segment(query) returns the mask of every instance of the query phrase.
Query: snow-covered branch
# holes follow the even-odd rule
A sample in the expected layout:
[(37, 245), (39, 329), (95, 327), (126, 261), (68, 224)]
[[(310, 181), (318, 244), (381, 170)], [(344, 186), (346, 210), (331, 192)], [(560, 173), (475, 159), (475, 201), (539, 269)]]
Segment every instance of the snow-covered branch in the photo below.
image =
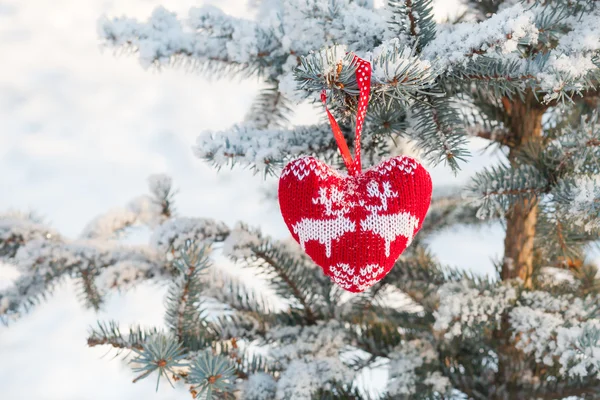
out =
[(195, 156), (213, 163), (217, 168), (238, 164), (245, 167), (251, 167), (255, 172), (271, 173), (282, 168), (285, 162), (301, 155), (316, 154), (337, 154), (337, 148), (329, 125), (317, 125), (313, 126), (302, 126), (291, 129), (271, 129), (261, 130), (247, 126), (236, 127), (225, 132), (206, 133), (198, 137), (194, 150)]
[(537, 362), (548, 367), (559, 366), (561, 375), (581, 378), (597, 375), (600, 370), (600, 322), (598, 315), (594, 315), (599, 299), (595, 295), (582, 299), (571, 295), (553, 296), (546, 292), (535, 291), (523, 293), (517, 306), (510, 311), (509, 316), (516, 347), (525, 353), (534, 356)]

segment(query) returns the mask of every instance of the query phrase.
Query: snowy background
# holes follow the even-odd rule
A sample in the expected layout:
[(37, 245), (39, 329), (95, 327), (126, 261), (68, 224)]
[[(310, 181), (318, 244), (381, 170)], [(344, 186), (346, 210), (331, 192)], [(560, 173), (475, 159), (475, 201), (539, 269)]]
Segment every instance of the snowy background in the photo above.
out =
[[(213, 217), (232, 224), (239, 220), (260, 226), (268, 233), (278, 237), (288, 235), (276, 204), (264, 199), (261, 189), (274, 183), (240, 170), (217, 172), (193, 157), (191, 147), (197, 135), (208, 129), (224, 129), (241, 120), (259, 86), (257, 81), (209, 81), (185, 70), (144, 71), (134, 57), (116, 55), (100, 48), (96, 32), (96, 21), (102, 15), (125, 15), (145, 19), (157, 5), (162, 4), (184, 16), (191, 6), (213, 3), (232, 15), (247, 16), (246, 0), (0, 0), (0, 172), (0, 210), (15, 209), (35, 211), (66, 236), (76, 237), (91, 218), (113, 207), (124, 205), (133, 197), (147, 192), (146, 179), (149, 174), (162, 172), (171, 175), (179, 192), (176, 202), (178, 212), (184, 215)], [(167, 384), (155, 393), (155, 382), (151, 378), (132, 385), (133, 374), (125, 364), (104, 349), (90, 349), (86, 347), (87, 328), (98, 319), (115, 319), (125, 324), (162, 325), (162, 287), (142, 285), (124, 294), (113, 294), (100, 314), (84, 310), (73, 287), (67, 282), (45, 303), (8, 328), (0, 326), (0, 396), (4, 400), (36, 399), (41, 400), (136, 399), (143, 397), (157, 400), (179, 398)], [(500, 255), (502, 248), (502, 231), (499, 225), (476, 230), (461, 228), (440, 234), (433, 242), (433, 248), (442, 261), (481, 273), (491, 273), (493, 260)], [(433, 170), (434, 185), (463, 185), (471, 174), (497, 156), (480, 151), (486, 143), (473, 141), (474, 158), (457, 178), (442, 167)], [(0, 264), (0, 287), (8, 285), (17, 274), (12, 267)], [(315, 116), (312, 108), (303, 108), (294, 122), (304, 123)], [(454, 1), (438, 0), (439, 15), (456, 8)]]

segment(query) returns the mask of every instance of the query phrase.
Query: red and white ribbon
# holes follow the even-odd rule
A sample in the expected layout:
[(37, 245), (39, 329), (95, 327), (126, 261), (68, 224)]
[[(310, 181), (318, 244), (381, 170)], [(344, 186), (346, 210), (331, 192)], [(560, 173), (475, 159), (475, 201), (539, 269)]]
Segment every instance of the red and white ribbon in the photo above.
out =
[(321, 99), (324, 104), (333, 132), (335, 138), (344, 161), (348, 170), (349, 175), (355, 175), (360, 174), (362, 170), (361, 159), (361, 148), (360, 139), (370, 95), (371, 77), (371, 66), (369, 62), (354, 55), (353, 63), (357, 66), (355, 74), (359, 90), (359, 96), (358, 111), (356, 121), (355, 146), (355, 156), (353, 161), (350, 151), (337, 122), (329, 110), (326, 105), (327, 96), (324, 89), (321, 94)]

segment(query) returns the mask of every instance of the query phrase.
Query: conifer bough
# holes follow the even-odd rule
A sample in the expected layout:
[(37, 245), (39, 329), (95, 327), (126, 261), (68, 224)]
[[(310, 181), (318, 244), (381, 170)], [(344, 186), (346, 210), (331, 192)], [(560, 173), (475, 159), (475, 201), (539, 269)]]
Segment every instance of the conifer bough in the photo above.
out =
[[(107, 292), (147, 280), (169, 280), (165, 328), (121, 330), (115, 322), (102, 322), (90, 331), (89, 346), (109, 346), (128, 353), (138, 380), (148, 376), (188, 387), (193, 396), (204, 398), (283, 399), (547, 399), (600, 397), (600, 283), (596, 266), (585, 261), (587, 252), (598, 240), (600, 212), (598, 81), (600, 77), (600, 3), (590, 0), (468, 1), (459, 22), (435, 23), (430, 0), (390, 0), (380, 9), (369, 0), (262, 0), (254, 20), (234, 18), (211, 6), (192, 9), (185, 20), (160, 7), (144, 23), (129, 18), (101, 19), (98, 29), (107, 46), (136, 52), (143, 66), (185, 66), (206, 75), (258, 77), (265, 83), (244, 122), (224, 132), (206, 132), (198, 138), (194, 154), (218, 167), (249, 167), (258, 173), (275, 174), (293, 157), (310, 154), (330, 162), (341, 162), (327, 125), (292, 127), (289, 122), (296, 102), (316, 101), (322, 89), (330, 90), (329, 105), (350, 143), (358, 93), (352, 63), (344, 54), (349, 50), (373, 62), (372, 98), (363, 135), (363, 159), (372, 165), (395, 152), (399, 137), (413, 142), (429, 163), (443, 162), (456, 171), (467, 161), (469, 135), (482, 137), (508, 154), (505, 162), (477, 173), (465, 194), (452, 189), (437, 192), (420, 235), (387, 277), (364, 294), (346, 297), (322, 274), (294, 243), (276, 241), (245, 225), (231, 227), (209, 219), (179, 216), (173, 207), (172, 182), (166, 177), (151, 178), (151, 194), (93, 220), (78, 240), (64, 238), (33, 216), (13, 213), (0, 216), (0, 257), (23, 271), (13, 286), (0, 293), (0, 315), (5, 322), (16, 318), (46, 296), (65, 276), (78, 280), (86, 305), (99, 308)], [(427, 248), (427, 236), (459, 224), (478, 224), (483, 219), (502, 219), (506, 225), (505, 252), (495, 277), (482, 278), (441, 265)], [(213, 253), (222, 253), (242, 266), (261, 273), (269, 290), (259, 291), (221, 269)], [(154, 233), (148, 245), (133, 247), (111, 239), (136, 223), (149, 225)], [(360, 374), (373, 368), (389, 372), (383, 392), (374, 395)]]

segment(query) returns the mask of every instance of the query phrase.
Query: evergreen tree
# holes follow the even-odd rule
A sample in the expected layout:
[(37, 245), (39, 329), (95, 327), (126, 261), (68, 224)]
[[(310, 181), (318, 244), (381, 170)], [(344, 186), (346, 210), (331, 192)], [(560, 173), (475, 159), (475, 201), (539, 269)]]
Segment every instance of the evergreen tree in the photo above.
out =
[[(151, 193), (92, 221), (78, 240), (64, 238), (32, 216), (13, 213), (0, 216), (0, 256), (23, 271), (14, 286), (0, 293), (0, 316), (8, 322), (48, 295), (57, 281), (68, 276), (79, 280), (86, 304), (98, 308), (106, 292), (148, 279), (169, 281), (164, 329), (123, 331), (113, 322), (102, 322), (89, 333), (88, 344), (129, 351), (138, 379), (150, 376), (187, 385), (198, 398), (289, 399), (364, 399), (374, 397), (356, 382), (361, 371), (378, 366), (390, 371), (386, 389), (378, 398), (419, 399), (558, 399), (572, 396), (588, 399), (600, 398), (600, 283), (596, 267), (586, 263), (586, 251), (598, 242), (600, 227), (600, 120), (597, 88), (600, 75), (600, 5), (595, 0), (472, 0), (458, 22), (435, 23), (430, 0), (389, 0), (381, 9), (368, 0), (265, 0), (258, 3), (256, 20), (232, 18), (213, 6), (192, 9), (185, 20), (159, 7), (145, 23), (126, 18), (103, 19), (98, 28), (107, 45), (137, 53), (144, 66), (186, 65), (204, 75), (258, 77), (265, 83), (243, 123), (227, 131), (206, 133), (198, 138), (194, 154), (218, 167), (249, 167), (260, 173), (276, 175), (287, 161), (308, 153), (341, 167), (342, 163), (329, 125), (289, 126), (294, 103), (316, 101), (322, 89), (330, 90), (329, 104), (350, 143), (358, 94), (351, 52), (373, 61), (373, 85), (362, 147), (365, 165), (397, 153), (397, 138), (413, 142), (430, 165), (443, 162), (456, 171), (468, 160), (468, 136), (483, 137), (507, 155), (506, 162), (477, 174), (466, 191), (437, 192), (421, 232), (385, 279), (360, 295), (346, 295), (328, 279), (294, 243), (276, 241), (243, 224), (231, 228), (214, 220), (180, 216), (174, 211), (172, 183), (166, 176), (150, 178)], [(425, 245), (427, 236), (456, 224), (476, 224), (483, 219), (502, 220), (506, 225), (505, 250), (496, 277), (481, 278), (441, 265)], [(214, 265), (213, 251), (221, 252), (239, 264), (263, 273), (275, 299)], [(120, 231), (140, 222), (154, 229), (149, 246), (131, 247), (112, 240)], [(402, 293), (409, 301), (396, 300)]]

